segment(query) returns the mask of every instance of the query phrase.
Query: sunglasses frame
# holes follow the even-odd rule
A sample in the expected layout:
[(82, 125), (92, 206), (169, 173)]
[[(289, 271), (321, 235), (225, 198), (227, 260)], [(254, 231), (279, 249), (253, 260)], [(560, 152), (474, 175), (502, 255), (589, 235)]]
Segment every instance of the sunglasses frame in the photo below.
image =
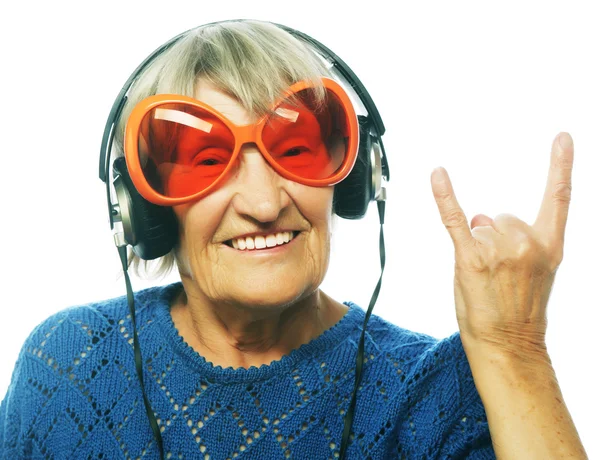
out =
[[(339, 170), (331, 177), (324, 179), (306, 179), (287, 171), (272, 158), (262, 142), (262, 131), (269, 118), (267, 114), (256, 123), (239, 125), (232, 122), (216, 109), (196, 99), (182, 95), (166, 94), (153, 95), (142, 100), (133, 109), (128, 119), (125, 130), (125, 158), (128, 170), (133, 183), (140, 194), (148, 201), (158, 205), (169, 206), (178, 205), (203, 198), (222, 185), (236, 162), (242, 146), (248, 143), (254, 143), (269, 165), (282, 177), (304, 185), (316, 187), (330, 186), (340, 182), (348, 176), (357, 159), (359, 142), (359, 133), (358, 120), (351, 100), (340, 84), (328, 77), (320, 77), (324, 87), (336, 96), (345, 110), (349, 132), (348, 152)], [(154, 190), (147, 181), (141, 167), (138, 148), (139, 129), (144, 118), (149, 111), (165, 103), (185, 103), (207, 111), (215, 115), (233, 134), (235, 143), (230, 161), (217, 179), (207, 188), (187, 197), (167, 197)], [(310, 81), (301, 81), (292, 85), (272, 107), (274, 111), (289, 96), (316, 85)]]

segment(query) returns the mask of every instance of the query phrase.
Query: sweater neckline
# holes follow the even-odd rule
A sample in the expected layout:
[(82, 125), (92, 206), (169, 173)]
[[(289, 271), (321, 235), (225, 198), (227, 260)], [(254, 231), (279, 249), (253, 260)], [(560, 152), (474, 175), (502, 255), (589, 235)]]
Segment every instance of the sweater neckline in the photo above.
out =
[(190, 346), (179, 333), (175, 326), (170, 313), (170, 304), (174, 296), (184, 287), (180, 281), (163, 287), (159, 296), (155, 297), (157, 303), (154, 309), (157, 321), (168, 342), (175, 352), (183, 358), (186, 363), (194, 372), (198, 372), (213, 383), (246, 383), (269, 379), (274, 376), (288, 374), (303, 360), (313, 358), (326, 351), (331, 351), (342, 342), (350, 337), (355, 330), (361, 330), (364, 320), (365, 312), (355, 303), (348, 301), (342, 303), (348, 307), (346, 314), (335, 324), (315, 338), (295, 349), (278, 360), (274, 360), (269, 364), (263, 364), (259, 367), (253, 366), (246, 368), (223, 367), (208, 361)]

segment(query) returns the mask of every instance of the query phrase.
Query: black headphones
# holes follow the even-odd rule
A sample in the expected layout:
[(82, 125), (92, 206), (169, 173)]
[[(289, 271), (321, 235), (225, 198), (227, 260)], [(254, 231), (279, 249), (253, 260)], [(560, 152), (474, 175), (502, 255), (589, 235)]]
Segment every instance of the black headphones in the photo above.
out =
[[(125, 83), (114, 103), (107, 120), (102, 140), (99, 167), (99, 177), (106, 185), (107, 199), (111, 230), (116, 222), (122, 222), (122, 231), (115, 233), (116, 246), (131, 245), (134, 251), (141, 259), (152, 260), (169, 253), (176, 243), (178, 238), (177, 222), (171, 208), (150, 203), (141, 196), (135, 188), (128, 173), (124, 157), (117, 158), (113, 163), (113, 183), (118, 204), (113, 204), (111, 200), (109, 180), (111, 149), (116, 128), (130, 88), (141, 73), (155, 58), (194, 28), (180, 34), (159, 47), (138, 66)], [(370, 201), (384, 201), (386, 197), (381, 178), (389, 181), (390, 174), (387, 159), (381, 138), (385, 131), (384, 125), (379, 113), (368, 92), (353, 71), (335, 54), (328, 48), (308, 35), (280, 24), (274, 24), (307, 44), (331, 65), (332, 73), (340, 75), (356, 94), (367, 110), (367, 115), (358, 115), (359, 129), (359, 149), (356, 163), (347, 178), (334, 186), (334, 211), (338, 216), (348, 219), (359, 219), (365, 216)], [(244, 20), (231, 20), (207, 24), (201, 27), (227, 22), (239, 22)]]
[[(159, 55), (194, 28), (180, 34), (158, 48), (139, 65), (125, 83), (113, 105), (106, 124), (102, 140), (99, 169), (99, 177), (106, 185), (107, 200), (111, 229), (115, 230), (115, 224), (120, 224), (114, 233), (115, 243), (119, 252), (126, 283), (128, 301), (133, 329), (134, 358), (147, 416), (154, 434), (161, 460), (164, 456), (162, 437), (150, 403), (147, 398), (144, 384), (141, 352), (137, 335), (133, 292), (127, 271), (126, 245), (131, 245), (134, 251), (141, 259), (152, 260), (169, 253), (177, 243), (178, 227), (173, 210), (169, 207), (156, 205), (145, 200), (136, 189), (129, 175), (124, 157), (116, 158), (112, 164), (113, 182), (117, 203), (113, 205), (110, 192), (110, 162), (112, 142), (129, 90), (142, 71)], [(342, 218), (359, 219), (364, 216), (371, 201), (377, 201), (380, 224), (379, 246), (380, 250), (381, 274), (366, 313), (357, 352), (354, 388), (348, 411), (345, 416), (339, 457), (343, 460), (348, 447), (357, 394), (362, 374), (366, 325), (379, 293), (385, 262), (385, 253), (383, 233), (386, 194), (382, 182), (390, 177), (387, 159), (381, 138), (386, 130), (377, 109), (366, 89), (351, 69), (334, 53), (318, 41), (301, 32), (279, 24), (273, 24), (307, 44), (331, 66), (330, 70), (335, 76), (340, 76), (363, 104), (368, 115), (357, 115), (359, 126), (359, 148), (356, 163), (347, 178), (335, 185), (333, 202), (334, 212)], [(241, 22), (245, 20), (231, 20), (207, 24), (203, 27), (224, 22)]]

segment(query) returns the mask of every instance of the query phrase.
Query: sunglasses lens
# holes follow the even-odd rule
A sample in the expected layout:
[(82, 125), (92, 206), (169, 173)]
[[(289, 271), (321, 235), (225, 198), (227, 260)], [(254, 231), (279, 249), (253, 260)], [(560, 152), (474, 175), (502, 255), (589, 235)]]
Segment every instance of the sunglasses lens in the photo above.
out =
[(140, 163), (147, 182), (155, 191), (164, 196), (172, 198), (188, 197), (205, 189), (214, 183), (224, 172), (231, 159), (235, 143), (234, 136), (230, 129), (213, 114), (203, 109), (184, 103), (165, 103), (147, 112), (140, 125), (138, 137), (138, 148)]
[(344, 105), (333, 91), (327, 90), (325, 101), (319, 103), (310, 89), (295, 93), (294, 97), (286, 100), (276, 108), (275, 113), (267, 122), (262, 132), (262, 141), (267, 151), (277, 164), (290, 173), (300, 178), (322, 180), (332, 177), (344, 164), (348, 157), (349, 135), (349, 126), (348, 115)]
[[(168, 198), (187, 198), (206, 190), (223, 176), (230, 165), (236, 143), (234, 132), (213, 111), (185, 102), (164, 102), (154, 107), (143, 115), (137, 134), (137, 141), (139, 160), (146, 182), (157, 193)], [(279, 167), (279, 172), (288, 178), (300, 182), (304, 180), (317, 180), (326, 185), (328, 179), (335, 177), (336, 182), (343, 179), (338, 172), (356, 158), (356, 152), (349, 152), (351, 144), (356, 150), (356, 139), (351, 139), (350, 116), (345, 104), (332, 90), (326, 89), (325, 98), (318, 101), (312, 89), (304, 89), (293, 94), (279, 104), (263, 126), (258, 144), (270, 161)]]

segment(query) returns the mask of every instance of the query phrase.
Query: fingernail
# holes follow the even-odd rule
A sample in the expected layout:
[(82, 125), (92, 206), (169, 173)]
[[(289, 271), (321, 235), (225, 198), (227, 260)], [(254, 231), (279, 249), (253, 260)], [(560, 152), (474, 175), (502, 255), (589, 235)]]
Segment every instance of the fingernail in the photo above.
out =
[(564, 132), (563, 132), (559, 134), (559, 142), (561, 146), (563, 149), (567, 149), (573, 146), (573, 142), (572, 138), (568, 133)]
[(433, 180), (436, 182), (442, 182), (444, 179), (444, 174), (442, 168), (443, 167), (439, 167), (435, 169), (433, 173)]

